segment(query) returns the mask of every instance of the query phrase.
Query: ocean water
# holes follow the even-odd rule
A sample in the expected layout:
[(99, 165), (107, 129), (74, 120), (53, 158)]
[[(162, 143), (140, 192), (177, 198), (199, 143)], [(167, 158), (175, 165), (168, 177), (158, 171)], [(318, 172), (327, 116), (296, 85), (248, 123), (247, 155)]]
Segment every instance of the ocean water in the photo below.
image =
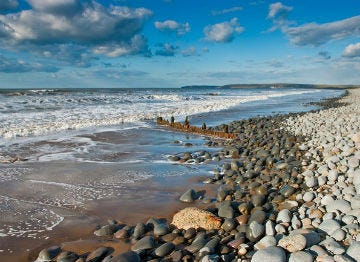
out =
[(212, 126), (238, 119), (261, 115), (304, 111), (314, 109), (309, 102), (341, 95), (345, 91), (339, 90), (322, 90), (290, 88), (278, 89), (221, 89), (209, 88), (187, 89), (96, 89), (52, 90), (0, 90), (0, 254), (8, 252), (22, 252), (14, 249), (19, 238), (33, 239), (44, 245), (56, 228), (75, 215), (97, 216), (102, 213), (101, 209), (88, 211), (97, 201), (111, 200), (118, 206), (125, 200), (133, 199), (144, 200), (154, 199), (153, 203), (159, 202), (158, 195), (174, 201), (183, 189), (177, 187), (176, 183), (165, 184), (173, 178), (209, 175), (210, 171), (217, 167), (217, 163), (180, 165), (168, 162), (168, 155), (205, 150), (212, 151), (218, 149), (206, 148), (203, 137), (171, 131), (156, 125), (155, 120), (157, 116), (168, 117), (174, 116), (177, 121), (182, 121), (189, 115), (191, 124)]
[(246, 108), (248, 106), (252, 106), (250, 114), (264, 114), (260, 107), (268, 103), (274, 108), (266, 108), (267, 112), (279, 111), (282, 103), (286, 103), (295, 98), (297, 102), (289, 108), (285, 108), (285, 111), (297, 111), (302, 100), (336, 96), (341, 91), (335, 90), (319, 90), (287, 88), (283, 89), (218, 89), (196, 88), (194, 89), (83, 89), (61, 90), (0, 90), (0, 145), (19, 140), (18, 138), (43, 136), (57, 134), (71, 130), (93, 130), (97, 128), (115, 127), (118, 129), (148, 125), (147, 121), (153, 121), (158, 116), (168, 117), (173, 116), (180, 119), (187, 115), (192, 116), (198, 114)]

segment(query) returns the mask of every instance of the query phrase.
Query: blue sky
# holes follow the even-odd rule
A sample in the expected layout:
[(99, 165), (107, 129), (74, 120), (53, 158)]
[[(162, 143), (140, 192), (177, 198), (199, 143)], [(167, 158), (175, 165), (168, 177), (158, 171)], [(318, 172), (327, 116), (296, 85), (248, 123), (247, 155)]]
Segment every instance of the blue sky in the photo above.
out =
[(0, 0), (0, 88), (16, 88), (153, 87), (179, 87), (185, 85), (222, 85), (236, 83), (274, 83), (278, 82), (338, 84), (360, 84), (360, 4), (358, 0), (329, 1), (322, 0), (312, 1), (289, 0), (280, 2), (260, 0), (241, 1), (229, 0), (110, 0), (104, 1), (66, 0)]

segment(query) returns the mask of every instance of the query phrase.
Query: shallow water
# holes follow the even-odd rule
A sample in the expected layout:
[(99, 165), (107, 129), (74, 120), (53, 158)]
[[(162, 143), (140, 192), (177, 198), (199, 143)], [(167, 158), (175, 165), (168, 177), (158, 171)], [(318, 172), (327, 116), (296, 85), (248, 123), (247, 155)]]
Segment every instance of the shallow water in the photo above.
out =
[[(211, 169), (216, 168), (216, 164), (200, 164), (184, 165), (174, 164), (168, 161), (168, 155), (185, 152), (212, 151), (217, 149), (204, 147), (204, 137), (175, 132), (156, 126), (153, 118), (158, 115), (169, 116), (176, 112), (176, 120), (182, 120), (185, 115), (190, 115), (190, 124), (201, 125), (204, 121), (209, 126), (244, 118), (260, 115), (305, 111), (315, 108), (304, 105), (309, 102), (340, 95), (344, 91), (332, 90), (270, 90), (190, 90), (186, 91), (172, 90), (156, 90), (155, 94), (144, 90), (124, 91), (108, 90), (104, 92), (87, 90), (84, 95), (79, 92), (46, 91), (1, 94), (0, 119), (0, 162), (0, 202), (0, 255), (22, 254), (50, 243), (51, 239), (63, 239), (64, 235), (71, 239), (91, 234), (97, 223), (103, 223), (110, 214), (130, 223), (149, 214), (153, 215), (162, 210), (164, 215), (183, 205), (177, 201), (181, 193), (187, 189), (188, 178), (209, 176)], [(129, 101), (125, 101), (126, 106), (134, 106), (128, 115), (133, 118), (124, 123), (119, 117), (113, 121), (122, 109), (121, 104), (124, 93)], [(82, 234), (75, 230), (71, 234), (66, 228), (76, 227), (76, 223), (81, 217), (89, 224)], [(67, 130), (63, 127), (75, 122), (83, 124)], [(5, 163), (12, 159), (21, 159), (22, 161), (11, 163)], [(202, 188), (201, 184), (195, 183), (194, 187)], [(37, 108), (38, 104), (44, 105), (42, 109)], [(22, 246), (15, 244), (21, 239)]]

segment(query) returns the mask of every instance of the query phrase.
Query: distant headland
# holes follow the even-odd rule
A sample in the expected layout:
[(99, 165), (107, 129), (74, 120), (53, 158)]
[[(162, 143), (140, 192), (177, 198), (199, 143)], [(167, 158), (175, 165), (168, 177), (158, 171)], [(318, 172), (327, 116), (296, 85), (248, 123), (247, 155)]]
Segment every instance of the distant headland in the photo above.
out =
[(185, 89), (190, 88), (217, 88), (221, 89), (226, 88), (241, 89), (252, 88), (250, 89), (257, 88), (285, 88), (289, 87), (302, 88), (317, 88), (328, 89), (326, 88), (333, 89), (349, 89), (360, 88), (360, 85), (343, 85), (333, 84), (335, 85), (327, 84), (306, 84), (286, 83), (271, 83), (267, 84), (230, 84), (221, 86), (207, 85), (192, 85), (180, 87)]

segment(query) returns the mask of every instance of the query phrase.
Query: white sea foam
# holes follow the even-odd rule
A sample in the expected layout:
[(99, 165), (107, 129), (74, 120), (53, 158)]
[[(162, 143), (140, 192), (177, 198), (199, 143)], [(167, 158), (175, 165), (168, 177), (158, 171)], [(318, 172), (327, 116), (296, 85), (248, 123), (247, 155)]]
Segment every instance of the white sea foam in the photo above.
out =
[(318, 92), (318, 90), (288, 90), (276, 90), (256, 92), (224, 91), (215, 96), (205, 95), (199, 91), (155, 91), (143, 91), (103, 92), (63, 92), (36, 90), (31, 95), (15, 96), (1, 96), (0, 121), (0, 142), (8, 141), (15, 138), (57, 133), (62, 131), (111, 126), (115, 126), (124, 123), (141, 123), (141, 121), (154, 119), (158, 116), (169, 117), (173, 115), (179, 117), (201, 113), (224, 110), (248, 102), (266, 100), (272, 98)]

